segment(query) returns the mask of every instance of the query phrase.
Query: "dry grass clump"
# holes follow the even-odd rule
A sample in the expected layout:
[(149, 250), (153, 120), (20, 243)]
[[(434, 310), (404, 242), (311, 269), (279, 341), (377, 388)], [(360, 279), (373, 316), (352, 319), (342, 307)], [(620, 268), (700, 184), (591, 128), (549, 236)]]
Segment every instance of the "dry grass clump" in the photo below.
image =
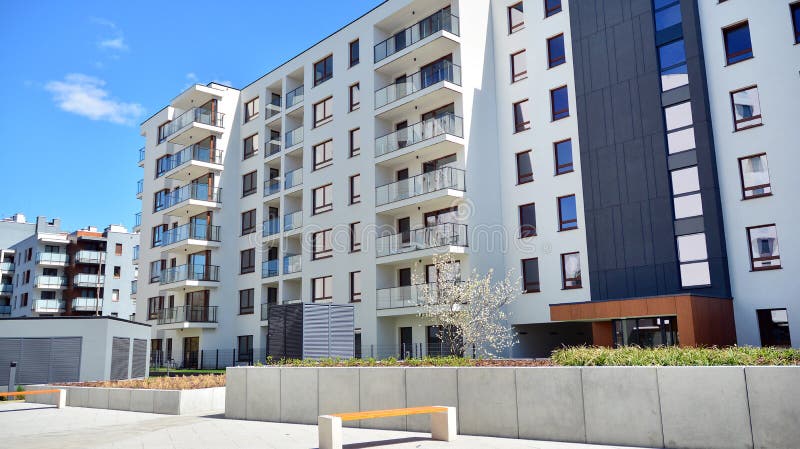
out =
[(168, 377), (153, 377), (142, 379), (115, 381), (86, 382), (59, 384), (66, 386), (97, 387), (108, 388), (156, 389), (161, 390), (186, 390), (219, 387), (225, 386), (225, 375), (198, 375), (196, 376)]

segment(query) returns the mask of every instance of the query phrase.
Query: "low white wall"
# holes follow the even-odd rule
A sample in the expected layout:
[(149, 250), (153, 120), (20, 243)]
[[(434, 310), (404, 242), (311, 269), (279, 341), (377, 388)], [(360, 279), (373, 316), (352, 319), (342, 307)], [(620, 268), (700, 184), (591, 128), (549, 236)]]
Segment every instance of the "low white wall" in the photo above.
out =
[[(67, 406), (153, 413), (175, 415), (187, 415), (222, 411), (225, 407), (225, 387), (220, 387), (191, 390), (157, 390), (118, 388), (79, 387), (57, 386), (67, 391)], [(49, 395), (27, 396), (26, 402), (50, 404), (52, 400)], [(51, 386), (42, 386), (43, 389)]]
[[(797, 448), (800, 431), (800, 367), (552, 367), (530, 368), (322, 368), (236, 367), (227, 369), (226, 418), (293, 423), (314, 424), (320, 414), (430, 405), (457, 406), (459, 433), (463, 434), (586, 443), (678, 448)], [(418, 431), (429, 431), (428, 418), (423, 416), (351, 422), (353, 426)]]

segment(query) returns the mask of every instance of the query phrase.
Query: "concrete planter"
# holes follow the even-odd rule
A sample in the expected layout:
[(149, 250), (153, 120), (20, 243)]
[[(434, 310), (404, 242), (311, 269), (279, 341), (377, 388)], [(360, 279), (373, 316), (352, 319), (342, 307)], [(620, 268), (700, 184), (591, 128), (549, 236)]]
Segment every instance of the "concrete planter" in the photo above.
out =
[[(224, 409), (226, 392), (224, 387), (189, 390), (162, 390), (115, 388), (83, 387), (58, 386), (67, 392), (66, 406), (117, 410), (175, 415), (188, 415), (219, 411)], [(26, 397), (27, 402), (51, 404), (53, 399), (47, 395)]]
[[(457, 407), (459, 433), (464, 434), (585, 443), (675, 448), (795, 448), (800, 438), (800, 367), (568, 367), (484, 368), (331, 368), (243, 367), (227, 369), (226, 418), (305, 424), (314, 423), (320, 414), (430, 405)], [(354, 426), (415, 431), (430, 431), (427, 420), (408, 417), (350, 423)]]

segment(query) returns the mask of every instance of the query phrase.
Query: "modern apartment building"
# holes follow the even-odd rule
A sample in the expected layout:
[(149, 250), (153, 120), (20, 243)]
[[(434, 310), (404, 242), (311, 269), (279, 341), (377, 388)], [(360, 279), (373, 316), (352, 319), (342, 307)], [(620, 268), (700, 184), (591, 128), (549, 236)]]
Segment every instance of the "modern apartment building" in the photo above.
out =
[(61, 230), (60, 220), (54, 219), (49, 221), (42, 217), (37, 217), (36, 223), (26, 223), (24, 216), (18, 215), (13, 220), (0, 221), (0, 228), (3, 232), (3, 245), (10, 249), (2, 250), (3, 263), (0, 267), (2, 271), (2, 315), (10, 317), (30, 316), (77, 315), (107, 315), (128, 319), (133, 317), (135, 312), (135, 297), (130, 289), (135, 288), (137, 272), (132, 262), (134, 247), (138, 245), (139, 235), (128, 232), (123, 226), (111, 225), (102, 232), (93, 227), (69, 233)]
[[(140, 152), (142, 213), (136, 217), (143, 241), (140, 256), (146, 275), (139, 288), (138, 319), (154, 324), (153, 349), (196, 365), (198, 349), (234, 348), (243, 362), (267, 344), (267, 305), (300, 301), (354, 304), (356, 320), (356, 353), (366, 356), (424, 354), (437, 344), (437, 330), (418, 316), (419, 284), (434, 282), (433, 255), (447, 253), (454, 258), (462, 273), (512, 270), (521, 276), (519, 299), (508, 310), (521, 339), (514, 356), (539, 356), (562, 344), (725, 344), (739, 340), (740, 344), (787, 343), (797, 298), (790, 295), (797, 282), (791, 259), (797, 240), (781, 232), (782, 259), (775, 238), (783, 223), (790, 226), (789, 192), (798, 191), (797, 180), (783, 174), (793, 165), (788, 124), (798, 89), (797, 4), (770, 2), (756, 15), (739, 0), (716, 3), (675, 0), (601, 2), (464, 0), (389, 0), (242, 89), (216, 84), (191, 86), (140, 126), (146, 145)], [(748, 21), (756, 60), (763, 51), (764, 62), (724, 59), (742, 50), (741, 21)], [(736, 84), (782, 86), (773, 96), (738, 95)], [(766, 161), (739, 158), (765, 152), (780, 165), (764, 187)]]

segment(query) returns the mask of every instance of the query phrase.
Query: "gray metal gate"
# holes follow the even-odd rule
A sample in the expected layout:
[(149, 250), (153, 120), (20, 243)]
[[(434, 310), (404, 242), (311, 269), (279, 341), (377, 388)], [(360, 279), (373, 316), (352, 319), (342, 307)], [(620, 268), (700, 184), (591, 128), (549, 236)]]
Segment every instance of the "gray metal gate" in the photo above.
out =
[(111, 366), (110, 379), (114, 380), (128, 379), (130, 355), (130, 338), (117, 337), (113, 337), (112, 344)]
[(131, 378), (140, 378), (145, 377), (147, 365), (147, 347), (148, 341), (143, 339), (133, 339), (133, 348), (131, 372)]
[(0, 385), (8, 385), (9, 365), (12, 361), (17, 361), (16, 384), (30, 384), (60, 382), (73, 382), (79, 380), (82, 345), (82, 337), (54, 337), (52, 338), (0, 338)]

